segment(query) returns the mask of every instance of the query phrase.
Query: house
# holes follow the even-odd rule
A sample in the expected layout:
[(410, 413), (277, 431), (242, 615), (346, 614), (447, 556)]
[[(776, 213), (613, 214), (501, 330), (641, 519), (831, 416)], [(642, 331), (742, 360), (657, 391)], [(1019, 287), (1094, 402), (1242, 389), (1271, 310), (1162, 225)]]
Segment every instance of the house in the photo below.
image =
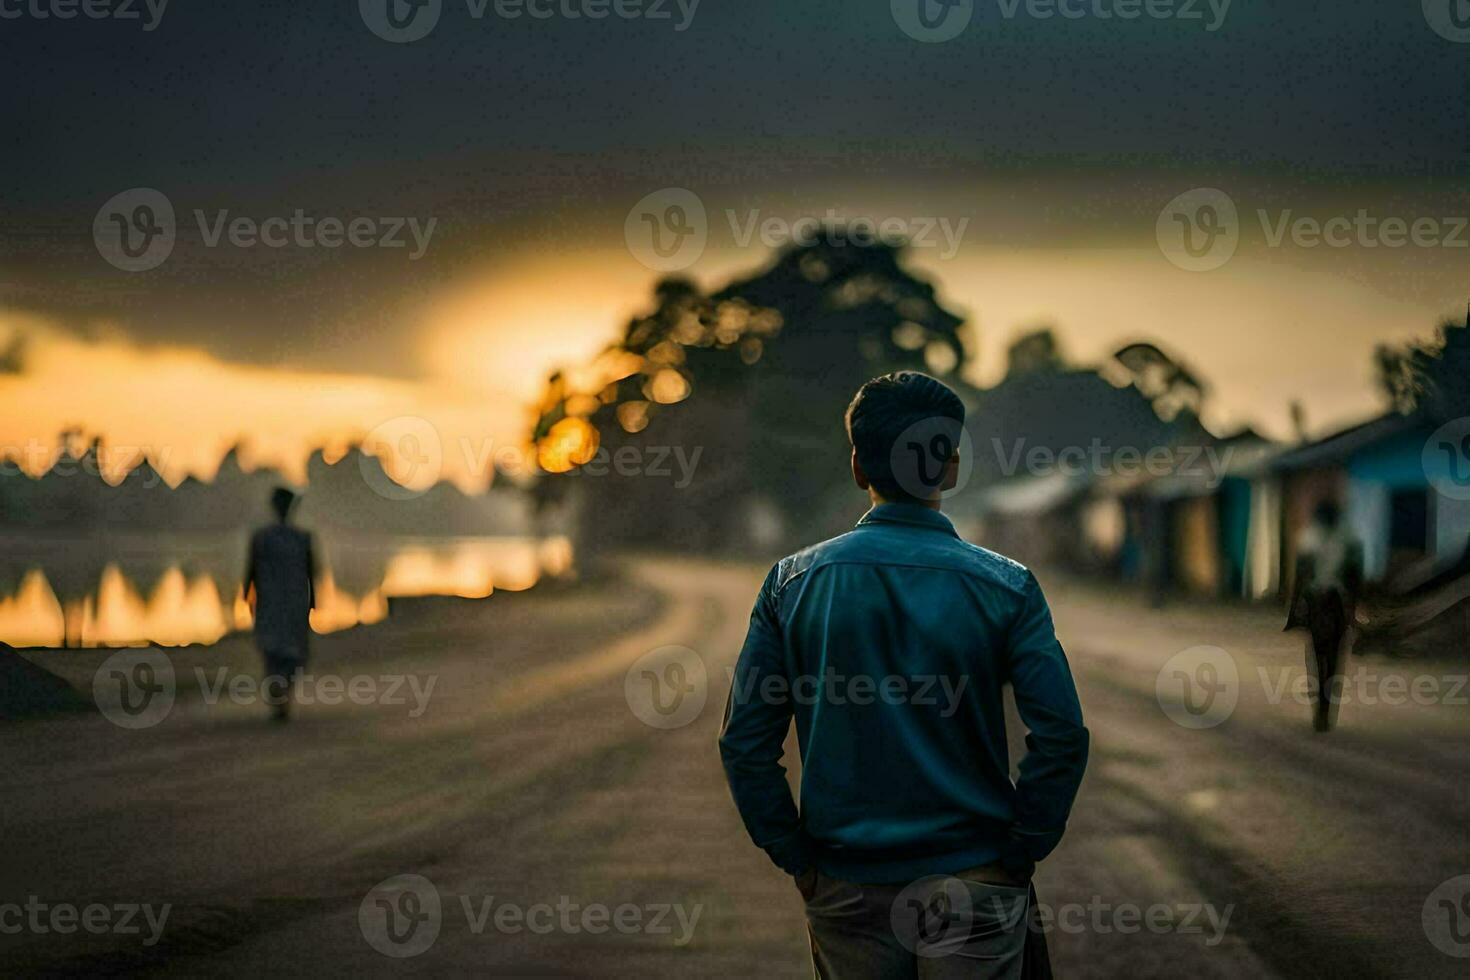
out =
[(1158, 591), (1176, 587), (1198, 595), (1258, 597), (1275, 588), (1276, 536), (1265, 531), (1275, 525), (1280, 496), (1267, 468), (1277, 446), (1248, 428), (1229, 437), (1199, 440), (1197, 445), (1176, 444), (1157, 449), (1156, 463), (1111, 475), (1095, 488), (1090, 507), (1097, 516), (1112, 509), (1118, 515), (1111, 522), (1095, 517), (1087, 523), (1093, 534), (1111, 534), (1110, 525), (1122, 527), (1116, 546), (1118, 572), (1125, 579), (1146, 583)]
[(1054, 471), (1016, 475), (1003, 481), (979, 486), (946, 509), (962, 536), (1030, 565), (1087, 568), (1095, 564), (1094, 557), (1083, 544), (1081, 504), (1093, 479), (1089, 474)]
[(1051, 364), (1040, 369), (1019, 363), (1014, 353), (1006, 377), (991, 389), (963, 390), (972, 438), (968, 487), (946, 502), (946, 510), (966, 536), (1031, 565), (1063, 565), (1087, 572), (1115, 565), (1123, 536), (1119, 509), (1096, 506), (1100, 486), (1119, 486), (1131, 473), (1140, 472), (1162, 445), (1204, 442), (1208, 437), (1193, 415), (1182, 413), (1168, 422), (1160, 417), (1147, 397), (1134, 387), (1110, 381), (1096, 368)]
[(1426, 448), (1439, 426), (1426, 415), (1389, 413), (1280, 455), (1271, 463), (1282, 488), (1282, 510), (1280, 527), (1282, 592), (1290, 593), (1296, 561), (1295, 541), (1319, 502), (1327, 498), (1339, 503), (1349, 526), (1363, 546), (1365, 576), (1370, 581), (1390, 581), (1402, 574), (1421, 577), (1452, 565), (1464, 554), (1470, 535), (1470, 502), (1442, 492), (1450, 461)]

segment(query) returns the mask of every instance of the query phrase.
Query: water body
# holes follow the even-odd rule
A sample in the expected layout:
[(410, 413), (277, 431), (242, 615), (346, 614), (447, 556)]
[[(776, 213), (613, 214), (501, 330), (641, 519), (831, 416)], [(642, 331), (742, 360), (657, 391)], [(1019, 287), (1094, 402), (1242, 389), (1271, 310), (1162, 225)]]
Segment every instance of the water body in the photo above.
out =
[[(249, 534), (111, 532), (85, 535), (0, 532), (0, 641), (15, 646), (106, 646), (212, 644), (231, 631), (251, 628), (252, 614), (241, 590)], [(320, 634), (384, 619), (389, 597), (445, 595), (479, 598), (500, 590), (527, 590), (545, 577), (570, 573), (573, 547), (565, 537), (468, 536), (438, 537), (316, 532), (322, 575), (311, 626)]]

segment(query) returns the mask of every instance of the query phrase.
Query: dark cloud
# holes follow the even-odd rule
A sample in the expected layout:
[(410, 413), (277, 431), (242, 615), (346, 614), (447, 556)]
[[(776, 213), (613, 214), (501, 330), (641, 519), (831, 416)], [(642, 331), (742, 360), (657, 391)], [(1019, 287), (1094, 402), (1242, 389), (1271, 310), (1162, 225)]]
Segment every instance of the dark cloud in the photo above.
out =
[[(945, 44), (918, 44), (897, 28), (887, 0), (701, 0), (686, 31), (674, 0), (671, 20), (472, 17), (466, 0), (446, 0), (434, 32), (414, 44), (388, 44), (367, 29), (354, 2), (173, 1), (153, 31), (135, 22), (21, 18), (2, 22), (7, 215), (0, 254), (28, 303), (76, 317), (117, 316), (156, 339), (187, 339), (260, 360), (325, 352), (355, 368), (402, 364), (402, 328), (423, 298), (471, 263), (582, 235), (593, 215), (612, 217), (649, 188), (673, 184), (756, 193), (814, 186), (837, 177), (902, 188), (1040, 172), (1102, 174), (1123, 198), (1138, 193), (1138, 172), (1279, 173), (1309, 184), (1436, 181), (1463, 189), (1470, 162), (1469, 48), (1434, 33), (1416, 2), (1236, 0), (1213, 32), (1209, 0), (1190, 3), (1203, 20), (1006, 17), (1011, 0), (978, 0), (970, 27)], [(302, 208), (319, 215), (439, 216), (438, 245), (422, 262), (407, 264), (398, 253), (305, 251), (225, 253), (180, 247), (176, 259), (149, 277), (131, 277), (101, 264), (90, 238), (93, 214), (112, 194), (135, 185), (165, 189), (186, 222), (194, 208), (260, 217)]]

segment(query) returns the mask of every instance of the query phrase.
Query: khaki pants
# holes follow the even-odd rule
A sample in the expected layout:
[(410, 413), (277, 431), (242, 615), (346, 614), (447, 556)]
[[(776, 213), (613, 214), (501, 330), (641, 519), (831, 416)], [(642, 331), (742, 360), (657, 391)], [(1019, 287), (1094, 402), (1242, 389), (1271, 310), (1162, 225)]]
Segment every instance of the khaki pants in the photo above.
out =
[(867, 885), (847, 882), (819, 874), (806, 907), (815, 976), (821, 980), (906, 980), (910, 978), (989, 978), (1019, 980), (1022, 976), (1030, 900), (1030, 888), (986, 883), (968, 878), (964, 871), (955, 876), (933, 876), (906, 884)]

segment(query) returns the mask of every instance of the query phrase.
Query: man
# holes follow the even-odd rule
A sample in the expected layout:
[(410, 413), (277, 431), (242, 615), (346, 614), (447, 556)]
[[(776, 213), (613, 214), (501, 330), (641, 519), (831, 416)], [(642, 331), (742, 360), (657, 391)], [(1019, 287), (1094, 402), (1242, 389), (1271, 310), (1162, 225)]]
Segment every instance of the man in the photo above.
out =
[[(873, 504), (854, 530), (783, 559), (772, 569), (760, 591), (734, 677), (719, 745), (733, 796), (753, 841), (794, 881), (805, 901), (815, 975), (828, 978), (1015, 977), (1048, 965), (1024, 962), (1028, 915), (1034, 914), (1031, 873), (1059, 842), (1085, 767), (1088, 738), (1070, 671), (1036, 580), (1024, 566), (961, 540), (940, 510), (942, 493), (956, 485), (964, 407), (954, 392), (930, 376), (902, 371), (865, 383), (846, 412), (853, 478)], [(1008, 683), (1029, 733), (1016, 784), (1010, 778), (1002, 689)], [(792, 799), (779, 758), (794, 716), (801, 757), (800, 813)]]
[(1308, 674), (1313, 680), (1310, 690), (1313, 706), (1313, 727), (1316, 732), (1328, 732), (1334, 726), (1339, 698), (1338, 682), (1345, 663), (1349, 636), (1363, 579), (1362, 547), (1341, 521), (1339, 507), (1330, 499), (1318, 503), (1312, 520), (1299, 534), (1294, 596), (1289, 613), (1287, 630), (1304, 623), (1310, 632)]
[(288, 720), (292, 689), (309, 653), (309, 612), (314, 608), (316, 565), (310, 534), (289, 524), (289, 516), (298, 497), (290, 490), (280, 486), (272, 492), (271, 505), (278, 521), (256, 531), (251, 540), (244, 586), (247, 599), (254, 588), (255, 639), (266, 665), (262, 688), (276, 721)]

